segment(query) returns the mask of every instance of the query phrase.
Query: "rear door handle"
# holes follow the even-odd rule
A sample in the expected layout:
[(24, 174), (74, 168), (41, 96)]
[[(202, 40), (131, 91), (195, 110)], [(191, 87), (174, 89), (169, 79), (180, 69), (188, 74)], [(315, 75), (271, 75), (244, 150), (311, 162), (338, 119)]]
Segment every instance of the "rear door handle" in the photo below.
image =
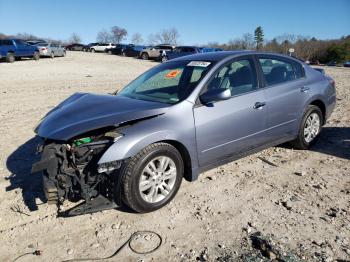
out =
[(304, 93), (306, 93), (310, 88), (311, 87), (304, 86), (300, 88), (300, 91)]
[(256, 102), (253, 107), (255, 109), (260, 109), (266, 105), (266, 103), (264, 102)]

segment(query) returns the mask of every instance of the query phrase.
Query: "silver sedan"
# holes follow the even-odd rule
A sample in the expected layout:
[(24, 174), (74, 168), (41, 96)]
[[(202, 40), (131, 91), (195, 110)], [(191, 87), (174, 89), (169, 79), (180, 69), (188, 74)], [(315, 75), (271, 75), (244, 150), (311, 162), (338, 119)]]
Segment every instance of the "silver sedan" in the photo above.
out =
[(57, 56), (65, 56), (66, 54), (65, 48), (60, 45), (54, 44), (52, 43), (41, 42), (36, 44), (37, 48), (38, 47), (40, 54), (40, 56), (45, 57), (49, 57), (53, 58)]

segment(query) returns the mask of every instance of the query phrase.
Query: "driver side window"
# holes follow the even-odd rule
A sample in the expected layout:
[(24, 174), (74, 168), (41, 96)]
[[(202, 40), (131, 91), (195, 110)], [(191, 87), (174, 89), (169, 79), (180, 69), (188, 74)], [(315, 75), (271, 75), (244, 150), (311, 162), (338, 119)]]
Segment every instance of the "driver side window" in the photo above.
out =
[(207, 86), (208, 90), (213, 89), (219, 88), (224, 89), (230, 89), (232, 97), (234, 96), (249, 92), (257, 89), (257, 77), (255, 68), (253, 60), (249, 58), (244, 58), (246, 59), (237, 60), (230, 62), (225, 65), (216, 73), (214, 77)]

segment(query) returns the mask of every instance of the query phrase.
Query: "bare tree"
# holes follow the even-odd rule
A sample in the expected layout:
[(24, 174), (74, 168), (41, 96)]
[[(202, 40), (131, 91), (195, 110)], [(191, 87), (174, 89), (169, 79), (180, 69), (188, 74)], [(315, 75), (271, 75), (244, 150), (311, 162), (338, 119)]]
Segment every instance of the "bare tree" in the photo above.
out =
[(164, 29), (160, 32), (157, 33), (153, 35), (154, 34), (149, 35), (148, 42), (153, 45), (156, 44), (167, 44), (176, 45), (178, 44), (178, 40), (180, 36), (180, 35), (177, 29), (175, 28), (172, 28), (168, 29)]
[(103, 30), (101, 31), (97, 34), (96, 41), (99, 42), (103, 43), (107, 43), (112, 41), (112, 37), (111, 32), (110, 34), (107, 30)]
[(118, 26), (114, 26), (111, 28), (111, 32), (113, 41), (114, 42), (118, 44), (126, 37), (128, 33), (127, 34), (127, 30)]
[(75, 32), (73, 33), (72, 34), (69, 40), (70, 43), (81, 43), (81, 41), (82, 41), (80, 36), (76, 33)]
[(255, 45), (254, 37), (253, 35), (249, 33), (246, 33), (242, 35), (242, 49), (254, 49)]
[(158, 44), (158, 41), (156, 39), (154, 34), (150, 34), (148, 37), (147, 43), (150, 45), (154, 45)]
[(132, 44), (137, 45), (142, 44), (144, 41), (140, 33), (135, 33), (132, 35), (131, 42)]

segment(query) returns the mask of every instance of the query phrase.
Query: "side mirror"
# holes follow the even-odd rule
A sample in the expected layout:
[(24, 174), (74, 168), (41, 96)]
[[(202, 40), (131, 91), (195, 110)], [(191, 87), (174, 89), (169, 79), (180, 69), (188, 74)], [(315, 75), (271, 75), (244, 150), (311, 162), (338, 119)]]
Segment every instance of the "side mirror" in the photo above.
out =
[(205, 104), (209, 104), (216, 101), (226, 100), (230, 98), (231, 96), (231, 89), (217, 88), (216, 89), (212, 89), (207, 91), (201, 95), (200, 96), (199, 98), (202, 103)]

